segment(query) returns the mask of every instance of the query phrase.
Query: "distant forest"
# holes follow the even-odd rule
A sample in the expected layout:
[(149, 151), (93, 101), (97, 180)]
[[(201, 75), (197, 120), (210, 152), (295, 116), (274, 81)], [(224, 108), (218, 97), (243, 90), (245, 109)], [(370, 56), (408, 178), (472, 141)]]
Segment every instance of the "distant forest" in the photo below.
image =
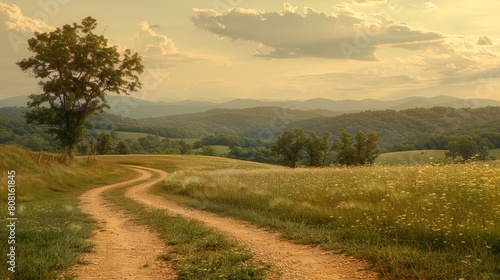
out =
[[(164, 148), (151, 149), (151, 142), (162, 143), (170, 153), (180, 151), (184, 144), (184, 148), (193, 148), (193, 145), (186, 147), (186, 143), (160, 140), (166, 138), (199, 138), (199, 142), (195, 143), (194, 148), (210, 145), (226, 145), (233, 149), (235, 153), (241, 154), (245, 151), (234, 147), (261, 149), (267, 154), (270, 143), (286, 130), (301, 128), (306, 132), (314, 131), (321, 135), (324, 131), (336, 132), (342, 128), (352, 135), (358, 131), (377, 133), (380, 137), (379, 148), (384, 152), (429, 149), (445, 149), (450, 137), (467, 134), (488, 139), (496, 148), (500, 148), (500, 107), (487, 107), (474, 109), (466, 108), (457, 109), (449, 107), (419, 108), (403, 110), (366, 111), (358, 113), (348, 113), (326, 118), (322, 112), (294, 110), (275, 107), (258, 107), (246, 109), (215, 109), (200, 113), (186, 114), (152, 118), (135, 119), (106, 114), (91, 117), (87, 128), (88, 136), (96, 138), (102, 132), (138, 132), (150, 134), (149, 140), (127, 139), (131, 152), (145, 153), (153, 151), (157, 153), (165, 152)], [(56, 147), (51, 137), (45, 133), (43, 127), (26, 124), (24, 114), (28, 109), (20, 107), (0, 108), (0, 143), (15, 143), (37, 151), (55, 151)], [(233, 136), (230, 144), (227, 143), (229, 137), (213, 137), (220, 135)], [(150, 143), (144, 148), (141, 143)]]

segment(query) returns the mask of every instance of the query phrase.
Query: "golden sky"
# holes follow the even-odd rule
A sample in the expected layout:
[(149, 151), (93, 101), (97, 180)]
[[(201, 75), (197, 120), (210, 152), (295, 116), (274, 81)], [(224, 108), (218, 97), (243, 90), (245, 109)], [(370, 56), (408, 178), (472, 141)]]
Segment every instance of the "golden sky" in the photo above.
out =
[(399, 99), (411, 96), (427, 96), (447, 95), (463, 98), (484, 98), (500, 100), (500, 20), (497, 14), (500, 9), (500, 0), (440, 0), (428, 1), (412, 0), (290, 1), (286, 2), (265, 0), (211, 0), (201, 1), (187, 0), (111, 1), (41, 0), (37, 1), (0, 1), (0, 79), (1, 85), (0, 98), (38, 93), (37, 82), (20, 71), (14, 63), (30, 55), (26, 48), (26, 40), (36, 31), (42, 32), (92, 16), (98, 20), (97, 32), (101, 32), (115, 45), (122, 49), (129, 48), (143, 55), (146, 70), (142, 77), (144, 88), (132, 96), (150, 100), (184, 100), (189, 99), (216, 100), (232, 98), (283, 99), (302, 100), (321, 97), (337, 100), (348, 99)]

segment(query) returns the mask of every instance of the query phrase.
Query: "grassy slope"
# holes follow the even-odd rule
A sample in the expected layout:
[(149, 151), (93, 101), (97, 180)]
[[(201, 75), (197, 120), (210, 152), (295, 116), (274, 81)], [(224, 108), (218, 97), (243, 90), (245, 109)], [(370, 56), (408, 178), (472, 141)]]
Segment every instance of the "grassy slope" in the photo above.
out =
[[(0, 216), (4, 222), (6, 217), (7, 197), (6, 192), (7, 170), (16, 170), (16, 217), (18, 218), (16, 230), (16, 274), (9, 273), (3, 264), (0, 272), (0, 279), (50, 279), (56, 277), (58, 270), (66, 268), (77, 262), (81, 252), (90, 250), (92, 246), (86, 240), (91, 234), (93, 227), (93, 222), (88, 216), (81, 213), (77, 207), (77, 196), (92, 187), (108, 184), (115, 181), (125, 179), (131, 175), (126, 169), (107, 164), (94, 163), (89, 165), (77, 164), (64, 165), (56, 162), (44, 160), (38, 163), (39, 155), (16, 146), (10, 145), (0, 145), (0, 161), (1, 203), (3, 209)], [(7, 242), (1, 242), (0, 249), (2, 253), (0, 261), (6, 263)], [(5, 226), (2, 226), (2, 236), (6, 235)]]

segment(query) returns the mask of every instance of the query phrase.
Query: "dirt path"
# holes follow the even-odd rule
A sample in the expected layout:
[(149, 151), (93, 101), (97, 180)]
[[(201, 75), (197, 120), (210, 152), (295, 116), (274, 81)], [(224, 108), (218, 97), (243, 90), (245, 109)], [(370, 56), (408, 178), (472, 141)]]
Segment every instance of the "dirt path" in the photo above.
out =
[(377, 279), (377, 275), (371, 271), (362, 270), (367, 264), (353, 258), (331, 253), (316, 247), (295, 244), (280, 238), (279, 234), (271, 233), (248, 223), (218, 216), (214, 214), (181, 206), (156, 195), (149, 194), (148, 190), (151, 185), (164, 179), (168, 174), (161, 170), (139, 167), (160, 174), (160, 178), (150, 182), (137, 185), (130, 188), (125, 192), (126, 196), (153, 208), (164, 209), (171, 213), (181, 215), (185, 217), (201, 221), (206, 225), (234, 239), (253, 253), (255, 258), (271, 263), (273, 267), (271, 278), (288, 280), (297, 279), (303, 280), (308, 279)]
[[(82, 203), (80, 208), (86, 213), (90, 214), (98, 221), (100, 229), (88, 240), (96, 244), (94, 252), (85, 254), (85, 261), (89, 263), (75, 266), (65, 273), (73, 273), (79, 275), (78, 279), (175, 279), (176, 275), (166, 262), (159, 261), (156, 256), (169, 251), (163, 241), (156, 235), (143, 226), (138, 225), (130, 221), (128, 217), (123, 213), (112, 210), (102, 196), (103, 192), (111, 188), (128, 185), (151, 178), (151, 173), (147, 171), (133, 168), (141, 174), (138, 178), (117, 184), (109, 185), (90, 190), (79, 197)], [(146, 186), (149, 184), (143, 184), (139, 186)]]

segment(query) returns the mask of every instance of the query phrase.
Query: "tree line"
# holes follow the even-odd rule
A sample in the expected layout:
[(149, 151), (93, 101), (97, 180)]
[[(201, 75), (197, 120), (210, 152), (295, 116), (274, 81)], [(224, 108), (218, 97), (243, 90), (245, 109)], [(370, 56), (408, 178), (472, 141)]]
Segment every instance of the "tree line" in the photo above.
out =
[(379, 137), (376, 133), (371, 132), (367, 135), (360, 130), (353, 136), (342, 128), (338, 132), (338, 140), (330, 141), (332, 133), (327, 131), (320, 135), (311, 130), (307, 136), (303, 129), (285, 130), (270, 149), (277, 155), (280, 162), (284, 165), (291, 168), (295, 168), (300, 165), (304, 165), (314, 167), (319, 167), (327, 165), (331, 163), (337, 163), (343, 165), (358, 165), (373, 164), (380, 153), (377, 144)]

